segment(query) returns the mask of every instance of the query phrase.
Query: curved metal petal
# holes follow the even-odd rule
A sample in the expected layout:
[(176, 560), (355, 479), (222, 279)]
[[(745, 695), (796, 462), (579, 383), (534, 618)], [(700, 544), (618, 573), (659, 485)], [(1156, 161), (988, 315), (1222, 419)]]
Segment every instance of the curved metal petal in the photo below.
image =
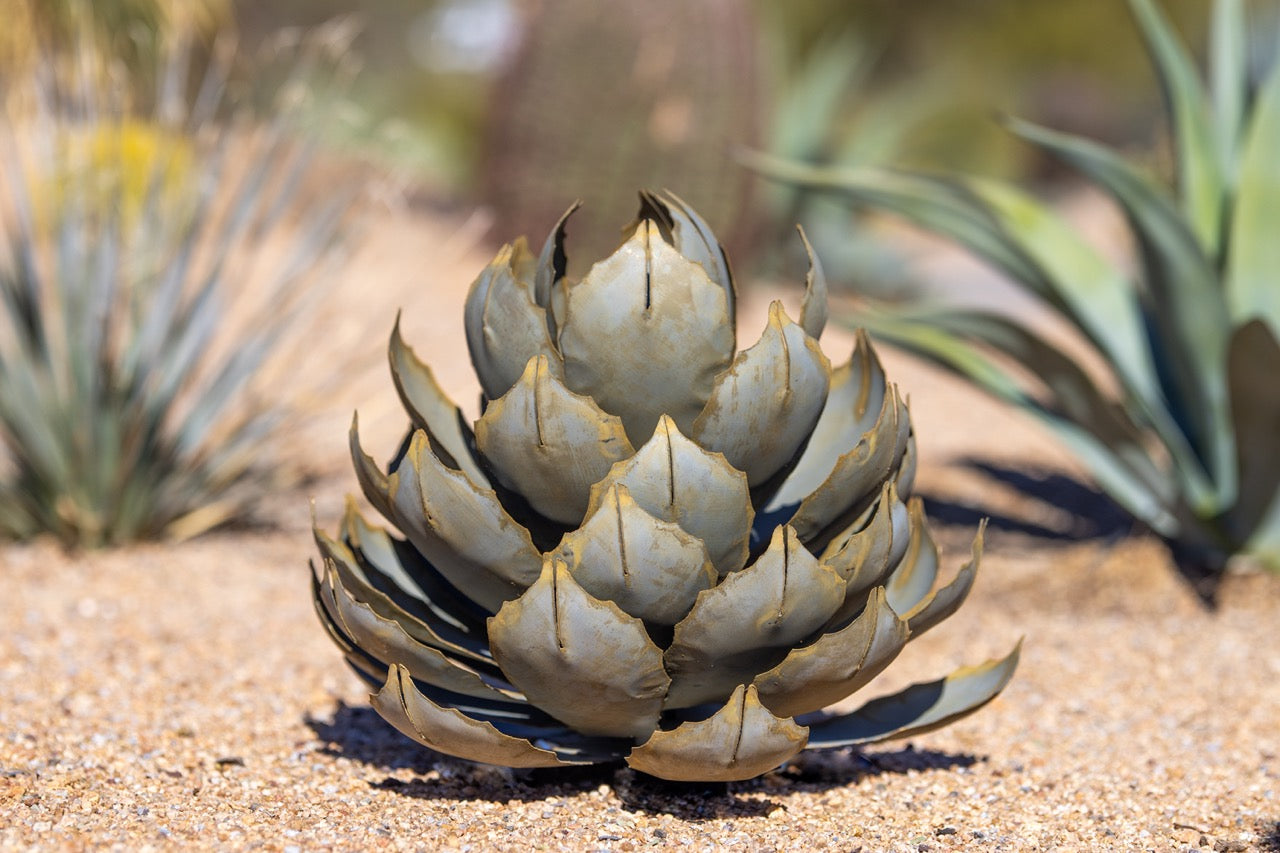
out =
[(527, 740), (504, 734), (488, 722), (473, 719), (455, 709), (438, 705), (417, 690), (407, 669), (399, 664), (389, 667), (384, 687), (371, 697), (371, 702), (380, 715), (406, 736), (438, 752), (473, 761), (512, 767), (548, 767), (584, 763), (561, 759), (555, 752), (537, 747)]
[(736, 315), (736, 288), (727, 256), (707, 223), (685, 202), (673, 192), (665, 190), (658, 194), (642, 193), (642, 197), (647, 195), (650, 202), (661, 205), (671, 220), (672, 242), (677, 251), (686, 258), (700, 265), (710, 279), (724, 289), (728, 306), (729, 326), (733, 329)]
[(446, 655), (437, 649), (419, 642), (407, 632), (401, 622), (381, 616), (369, 605), (357, 600), (338, 579), (336, 568), (330, 564), (320, 585), (320, 596), (330, 615), (347, 636), (366, 654), (384, 661), (392, 661), (405, 667), (414, 678), (462, 695), (504, 701), (523, 701), (523, 697), (516, 693), (486, 682), (479, 672)]
[(935, 591), (914, 605), (904, 616), (910, 629), (912, 638), (919, 636), (954, 613), (963, 602), (971, 590), (981, 558), (986, 519), (980, 523), (978, 531), (973, 541), (970, 561), (963, 565), (951, 583)]
[[(582, 201), (575, 201), (560, 218), (544, 242), (535, 268), (533, 294), (536, 305), (544, 309), (550, 308), (552, 290), (564, 279), (567, 269), (567, 256), (564, 246), (568, 220), (582, 205)], [(553, 337), (555, 336), (555, 327), (548, 327)]]
[(669, 681), (662, 664), (662, 652), (649, 637), (641, 620), (623, 613), (615, 604), (593, 598), (578, 584), (563, 563), (548, 558), (539, 579), (520, 597), (507, 603), (488, 621), (492, 653), (507, 677), (535, 705), (577, 731), (590, 735), (647, 738), (656, 726)]
[(591, 486), (607, 475), (613, 464), (635, 454), (620, 419), (601, 410), (590, 398), (573, 393), (552, 374), (547, 356), (539, 355), (529, 360), (519, 381), (506, 394), (490, 403), (476, 425), (476, 445), (498, 480), (524, 497), (536, 511), (556, 522), (578, 524), (586, 514)]
[(643, 744), (633, 749), (626, 759), (633, 769), (664, 779), (679, 781), (737, 781), (749, 779), (767, 772), (799, 753), (807, 744), (807, 730), (790, 720), (777, 717), (761, 704), (754, 686), (739, 685), (723, 707), (706, 720), (683, 723), (671, 731), (657, 731)]
[(540, 575), (542, 559), (527, 530), (514, 521), (499, 502), (493, 490), (480, 488), (462, 473), (446, 467), (436, 457), (422, 431), (415, 433), (404, 461), (387, 482), (393, 493), (393, 520), (428, 561), (456, 588), (489, 612), (495, 612), (504, 602), (518, 596)]
[(558, 345), (563, 356), (566, 384), (574, 391), (589, 395), (605, 410), (621, 417), (634, 444), (648, 439), (661, 415), (668, 414), (686, 431), (710, 396), (717, 376), (731, 361), (736, 344), (725, 291), (710, 279), (700, 265), (683, 257), (663, 239), (655, 222), (646, 219), (612, 256), (594, 265), (581, 282), (566, 288), (563, 323), (558, 327)]
[(931, 591), (936, 580), (939, 566), (939, 551), (928, 530), (922, 502), (919, 498), (912, 498), (908, 504), (910, 534), (906, 552), (886, 584), (886, 596), (891, 607), (897, 612), (905, 614), (915, 608)]
[(545, 310), (535, 302), (533, 281), (534, 260), (522, 237), (513, 244), (506, 245), (472, 285), (467, 297), (464, 322), (470, 356), (485, 395), (492, 400), (504, 395), (519, 379), (530, 359), (538, 355), (546, 355), (555, 371), (559, 372), (559, 357), (552, 342)]
[(553, 555), (565, 562), (577, 582), (593, 597), (613, 602), (625, 612), (653, 624), (674, 625), (688, 613), (699, 593), (715, 584), (719, 578), (702, 542), (673, 523), (660, 520), (649, 514), (634, 501), (625, 486), (615, 483), (609, 487), (596, 510), (589, 514), (582, 527), (566, 536)]
[(867, 432), (875, 426), (883, 406), (887, 390), (885, 373), (865, 332), (858, 330), (855, 347), (848, 361), (833, 371), (829, 393), (821, 415), (803, 454), (778, 493), (769, 502), (767, 512), (799, 503), (820, 487), (833, 471), (840, 456), (853, 450)]
[(824, 271), (820, 262), (802, 227), (797, 224), (797, 230), (803, 243), (809, 262), (809, 268), (806, 278), (806, 287), (800, 314), (800, 324), (808, 335), (816, 340), (820, 339), (828, 319), (828, 286)]
[(398, 314), (388, 348), (392, 376), (399, 395), (415, 426), (426, 431), (438, 458), (447, 466), (463, 471), (479, 486), (489, 486), (488, 481), (472, 455), (473, 438), (460, 409), (447, 396), (439, 385), (430, 369), (403, 340), (400, 329), (400, 318)]
[[(383, 619), (395, 622), (415, 643), (428, 646), (463, 661), (493, 676), (501, 676), (489, 654), (486, 634), (471, 633), (459, 628), (450, 614), (440, 615), (418, 599), (409, 598), (407, 603), (419, 602), (413, 613), (400, 605), (406, 596), (397, 590), (400, 601), (373, 585), (360, 560), (364, 555), (345, 544), (336, 542), (317, 529), (314, 535), (327, 569), (332, 569), (336, 576), (336, 582), (348, 595), (362, 603)], [(347, 634), (354, 636), (335, 610), (333, 616)]]
[(388, 477), (378, 466), (375, 460), (362, 449), (358, 431), (358, 414), (354, 412), (349, 432), (349, 448), (358, 482), (365, 497), (375, 509), (385, 517), (394, 520), (395, 514), (390, 495)]
[(779, 301), (771, 304), (769, 322), (758, 343), (738, 355), (730, 368), (719, 376), (707, 404), (693, 424), (690, 436), (703, 447), (723, 453), (729, 463), (747, 474), (748, 483), (753, 487), (768, 480), (792, 462), (807, 442), (824, 408), (831, 376), (830, 364), (814, 340), (787, 317)]
[(356, 561), (361, 580), (392, 600), (396, 607), (440, 629), (451, 629), (487, 646), (485, 623), (487, 614), (471, 600), (462, 595), (407, 541), (393, 536), (384, 528), (372, 525), (357, 511), (354, 500), (348, 499), (342, 526), (342, 540)]
[(386, 663), (375, 659), (358, 648), (337, 623), (327, 604), (323, 600), (320, 575), (313, 561), (310, 565), (313, 607), (322, 626), (330, 638), (342, 653), (346, 661), (360, 678), (375, 687), (384, 678)]
[(943, 679), (914, 685), (896, 694), (871, 701), (851, 713), (824, 717), (810, 725), (810, 747), (841, 747), (921, 734), (947, 725), (975, 711), (996, 697), (1008, 683), (1017, 667), (1022, 641), (1003, 659), (990, 661), (978, 666), (959, 669)]
[(881, 495), (867, 522), (853, 532), (832, 541), (819, 560), (837, 572), (846, 582), (845, 602), (833, 616), (830, 625), (841, 625), (862, 610), (866, 603), (865, 596), (869, 590), (881, 585), (899, 563), (906, 546), (894, 547), (900, 542), (905, 543), (909, 537), (909, 521), (907, 508), (898, 497), (893, 482), (887, 482), (882, 489)]
[[(895, 480), (898, 492), (901, 496), (909, 497), (914, 488), (918, 464), (918, 451), (913, 430), (909, 435), (897, 476)], [(909, 399), (906, 404), (909, 411)]]
[(710, 701), (719, 701), (737, 685), (747, 683), (759, 673), (777, 664), (796, 644), (821, 629), (844, 600), (845, 582), (837, 573), (819, 563), (802, 544), (791, 527), (776, 528), (768, 549), (749, 567), (726, 577), (719, 585), (700, 594), (690, 614), (676, 626), (673, 639), (664, 657), (672, 682), (667, 701), (667, 708), (687, 707)]
[(864, 686), (890, 664), (907, 642), (910, 630), (887, 603), (883, 588), (878, 588), (869, 596), (865, 610), (842, 630), (822, 635), (815, 643), (793, 650), (779, 665), (755, 678), (763, 704), (777, 715), (792, 716), (813, 712), (843, 700)]
[(851, 451), (839, 457), (831, 473), (818, 488), (803, 500), (791, 519), (791, 523), (804, 540), (814, 549), (824, 549), (834, 531), (840, 530), (868, 508), (885, 480), (894, 476), (905, 452), (910, 431), (909, 416), (895, 388), (891, 386), (885, 397), (875, 427), (865, 435)]
[(652, 436), (633, 456), (614, 465), (607, 477), (592, 487), (588, 513), (598, 510), (609, 488), (615, 484), (624, 486), (638, 505), (652, 516), (674, 523), (703, 542), (714, 565), (721, 576), (742, 568), (748, 556), (750, 532), (754, 515), (745, 474), (728, 464), (722, 454), (707, 451), (685, 437), (671, 418), (665, 416), (659, 420)]

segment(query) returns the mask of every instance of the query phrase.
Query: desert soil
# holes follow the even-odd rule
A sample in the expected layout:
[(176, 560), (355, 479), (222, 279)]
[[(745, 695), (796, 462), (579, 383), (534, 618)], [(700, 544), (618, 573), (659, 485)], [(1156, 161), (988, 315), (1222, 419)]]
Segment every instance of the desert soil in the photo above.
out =
[[(947, 564), (959, 566), (978, 517), (994, 515), (978, 584), (958, 615), (914, 644), (866, 696), (999, 655), (1025, 636), (1021, 669), (1003, 696), (975, 715), (943, 731), (867, 750), (807, 756), (757, 781), (717, 786), (664, 785), (622, 769), (530, 773), (475, 766), (421, 749), (382, 722), (314, 618), (308, 588), (310, 494), (321, 522), (332, 527), (355, 480), (346, 467), (346, 424), (357, 406), (367, 447), (389, 454), (405, 424), (380, 358), (396, 307), (403, 306), (405, 335), (460, 401), (476, 399), (460, 327), (464, 289), (488, 257), (475, 236), (483, 222), (404, 209), (381, 217), (329, 299), (325, 318), (293, 365), (291, 382), (357, 376), (313, 400), (309, 419), (292, 443), (319, 475), (307, 491), (273, 498), (274, 527), (207, 536), (181, 545), (146, 545), (105, 553), (69, 554), (44, 541), (0, 549), (0, 849), (535, 850), (1280, 850), (1280, 579), (1248, 574), (1228, 578), (1217, 610), (1205, 609), (1177, 576), (1161, 543), (1117, 518), (1053, 441), (1017, 414), (900, 354), (882, 351), (891, 378), (909, 394), (921, 450), (919, 489), (930, 500)], [(771, 297), (798, 307), (798, 289), (758, 285), (746, 292), (742, 341), (758, 336)], [(1073, 489), (1081, 519), (1004, 485), (1011, 473), (1047, 489)], [(961, 258), (930, 248), (920, 263), (934, 274), (983, 284), (983, 273)], [(822, 341), (832, 359), (846, 358), (852, 338), (832, 327)]]

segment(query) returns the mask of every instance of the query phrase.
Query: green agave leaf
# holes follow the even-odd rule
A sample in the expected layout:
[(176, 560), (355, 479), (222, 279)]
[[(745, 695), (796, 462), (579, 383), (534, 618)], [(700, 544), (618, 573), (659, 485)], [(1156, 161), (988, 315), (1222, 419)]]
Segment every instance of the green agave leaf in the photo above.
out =
[(1071, 319), (1115, 367), (1118, 376), (1136, 396), (1156, 406), (1162, 406), (1159, 382), (1147, 343), (1142, 314), (1132, 284), (1125, 274), (1100, 256), (1069, 224), (1039, 200), (1009, 184), (988, 180), (972, 180), (969, 188), (998, 218), (1010, 241), (1017, 245), (1043, 269), (1048, 289), (1041, 295)]
[(1006, 658), (958, 670), (943, 679), (914, 685), (896, 694), (871, 701), (849, 714), (828, 716), (810, 724), (809, 746), (814, 747), (835, 747), (856, 745), (926, 733), (949, 724), (975, 711), (996, 697), (1009, 682), (1018, 664), (1021, 647), (1020, 643)]
[(768, 178), (790, 184), (826, 190), (843, 195), (858, 205), (891, 211), (912, 223), (956, 242), (1037, 293), (1047, 292), (1048, 288), (1043, 276), (1032, 260), (1010, 242), (990, 214), (956, 183), (941, 178), (870, 167), (835, 169), (788, 162), (768, 155), (750, 152), (740, 156), (744, 164)]
[[(1050, 152), (1089, 177), (1110, 193), (1124, 210), (1141, 247), (1155, 357), (1167, 374), (1166, 387), (1178, 420), (1185, 424), (1190, 438), (1207, 471), (1206, 478), (1189, 477), (1191, 503), (1204, 515), (1230, 503), (1235, 491), (1234, 462), (1224, 376), (1228, 324), (1225, 303), (1216, 272), (1180, 213), (1157, 187), (1111, 151), (1091, 141), (1014, 120), (1009, 123), (1015, 132)], [(1212, 488), (1201, 487), (1202, 482), (1212, 482)]]
[(1237, 159), (1240, 134), (1243, 128), (1246, 104), (1249, 92), (1248, 48), (1243, 0), (1217, 0), (1214, 4), (1210, 38), (1209, 67), (1219, 168), (1228, 197), (1237, 180)]
[(1173, 136), (1178, 160), (1177, 172), (1182, 203), (1187, 219), (1208, 256), (1215, 259), (1218, 255), (1223, 211), (1223, 189), (1215, 128), (1206, 94), (1193, 60), (1156, 3), (1151, 0), (1129, 0), (1130, 7), (1140, 26), (1150, 54), (1159, 72), (1160, 83), (1174, 126)]
[(992, 395), (1013, 404), (1038, 418), (1085, 463), (1100, 485), (1127, 510), (1163, 534), (1172, 535), (1176, 530), (1175, 516), (1168, 506), (1177, 490), (1152, 463), (1137, 434), (1114, 413), (1108, 415), (1108, 406), (1093, 386), (1068, 359), (1008, 321), (990, 315), (968, 314), (963, 319), (999, 330), (1003, 334), (981, 337), (999, 348), (1002, 337), (1005, 351), (1025, 364), (1048, 384), (1060, 383), (1059, 399), (1078, 401), (1074, 412), (1058, 412), (1048, 409), (1029, 394), (1019, 381), (945, 324), (961, 319), (957, 313), (938, 311), (925, 320), (919, 313), (913, 322), (869, 313), (857, 319), (872, 333), (930, 359), (969, 379)]
[(1256, 102), (1241, 161), (1238, 190), (1230, 237), (1230, 251), (1226, 284), (1227, 299), (1233, 321), (1239, 325), (1253, 317), (1261, 317), (1270, 324), (1274, 334), (1280, 335), (1280, 241), (1276, 237), (1280, 214), (1280, 64), (1276, 64), (1260, 92)]
[(1168, 407), (1152, 357), (1142, 312), (1130, 281), (1122, 272), (1101, 258), (1065, 221), (1035, 199), (1012, 186), (991, 181), (974, 181), (971, 188), (998, 216), (1011, 237), (1042, 266), (1052, 289), (1048, 299), (1101, 351), (1125, 389), (1177, 461), (1177, 472), (1186, 479), (1186, 488), (1194, 492), (1208, 492), (1212, 487), (1201, 474), (1203, 467)]
[(1238, 502), (1226, 516), (1225, 522), (1237, 543), (1247, 543), (1246, 550), (1261, 555), (1270, 554), (1270, 561), (1280, 569), (1280, 412), (1280, 382), (1275, 374), (1280, 362), (1280, 344), (1274, 331), (1264, 321), (1255, 319), (1238, 329), (1233, 336), (1229, 362), (1229, 381), (1236, 434), (1240, 486)]

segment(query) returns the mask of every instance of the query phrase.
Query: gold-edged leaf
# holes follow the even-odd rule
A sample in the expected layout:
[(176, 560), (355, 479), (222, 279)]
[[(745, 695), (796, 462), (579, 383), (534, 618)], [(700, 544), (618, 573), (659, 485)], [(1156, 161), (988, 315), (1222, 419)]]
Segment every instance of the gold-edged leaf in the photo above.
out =
[(670, 680), (663, 668), (661, 650), (652, 642), (640, 620), (625, 613), (613, 603), (594, 598), (576, 582), (564, 563), (548, 558), (539, 579), (520, 597), (505, 604), (489, 622), (491, 651), (502, 670), (531, 703), (582, 734), (645, 739), (655, 729)]
[(501, 483), (524, 497), (534, 509), (547, 518), (566, 524), (578, 524), (586, 514), (591, 486), (607, 475), (614, 463), (632, 456), (634, 452), (620, 419), (603, 411), (590, 398), (571, 392), (554, 374), (545, 354), (531, 358), (518, 382), (501, 397), (491, 402), (475, 426), (477, 447)]
[(670, 731), (657, 731), (643, 744), (634, 748), (625, 760), (632, 768), (656, 777), (676, 781), (736, 781), (749, 779), (773, 769), (800, 752), (807, 744), (807, 730), (790, 720), (777, 717), (760, 703), (754, 686), (739, 685), (722, 708), (705, 720), (683, 723)]

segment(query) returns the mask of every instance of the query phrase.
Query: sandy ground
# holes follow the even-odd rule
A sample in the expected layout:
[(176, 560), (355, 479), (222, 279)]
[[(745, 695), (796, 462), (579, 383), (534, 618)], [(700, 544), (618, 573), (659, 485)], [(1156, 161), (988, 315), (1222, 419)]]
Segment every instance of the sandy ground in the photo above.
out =
[[(479, 767), (427, 752), (384, 725), (316, 622), (309, 599), (306, 561), (311, 555), (306, 494), (279, 496), (274, 530), (212, 535), (178, 547), (145, 546), (104, 554), (66, 554), (46, 542), (0, 549), (0, 849), (117, 848), (519, 850), (741, 849), (746, 850), (1280, 850), (1280, 650), (1272, 637), (1280, 618), (1280, 578), (1232, 576), (1216, 612), (1206, 610), (1176, 577), (1160, 544), (1130, 528), (1081, 484), (1069, 458), (1035, 427), (950, 379), (892, 352), (883, 353), (891, 377), (909, 393), (922, 452), (920, 490), (930, 498), (950, 567), (959, 564), (977, 517), (995, 515), (979, 582), (961, 613), (911, 647), (866, 696), (1000, 654), (1025, 635), (1021, 670), (1002, 698), (950, 729), (867, 751), (808, 756), (755, 782), (707, 787), (660, 784), (623, 769), (531, 773)], [(464, 220), (406, 213), (375, 227), (298, 371), (316, 377), (337, 368), (361, 379), (323, 397), (296, 442), (325, 474), (311, 489), (321, 520), (332, 525), (354, 480), (345, 467), (345, 428), (358, 405), (367, 446), (387, 453), (404, 425), (380, 359), (396, 306), (405, 307), (405, 334), (461, 401), (475, 398), (459, 326), (464, 288), (486, 259)], [(975, 459), (1003, 477), (1028, 475), (1043, 488), (1076, 490), (1085, 520), (1027, 498), (973, 466)], [(772, 292), (756, 289), (742, 314), (744, 343), (758, 336)], [(845, 358), (851, 338), (834, 330), (823, 339), (829, 356)], [(981, 277), (980, 270), (933, 255), (930, 262), (957, 275)], [(780, 291), (793, 308), (799, 292)]]

